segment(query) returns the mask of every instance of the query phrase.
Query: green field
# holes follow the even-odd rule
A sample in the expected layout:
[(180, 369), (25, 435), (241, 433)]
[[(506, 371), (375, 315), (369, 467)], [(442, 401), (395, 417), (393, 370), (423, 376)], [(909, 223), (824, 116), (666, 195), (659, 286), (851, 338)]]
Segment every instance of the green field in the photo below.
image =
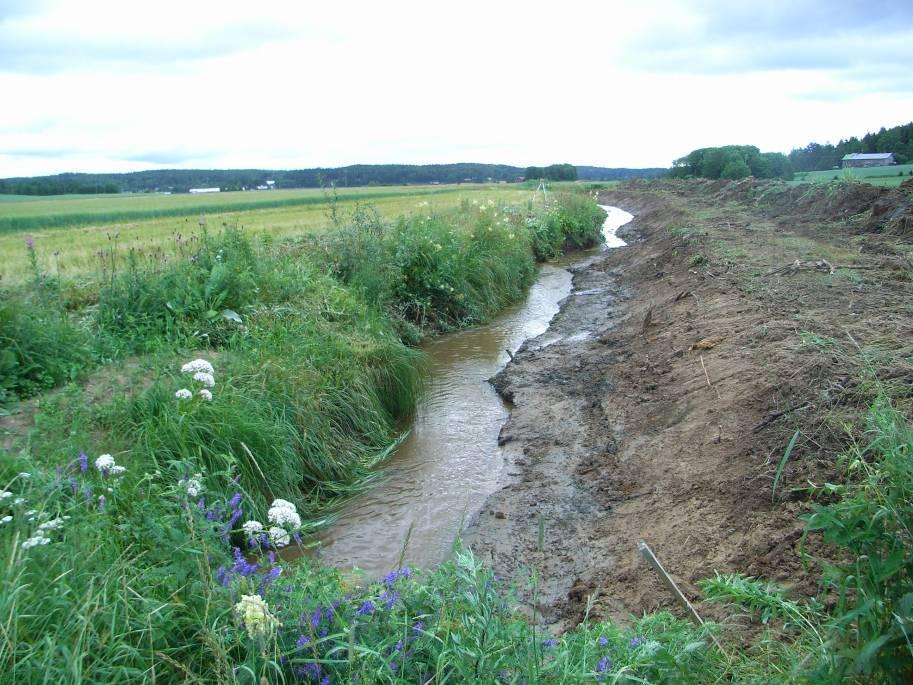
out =
[[(25, 246), (26, 237), (33, 239), (40, 268), (68, 279), (81, 278), (99, 270), (98, 253), (110, 249), (115, 236), (118, 251), (164, 249), (165, 255), (172, 254), (178, 237), (184, 242), (199, 231), (202, 217), (211, 230), (226, 225), (243, 227), (246, 231), (278, 237), (324, 229), (331, 224), (329, 196), (319, 188), (283, 191), (222, 193), (207, 195), (115, 195), (93, 196), (74, 195), (43, 198), (0, 195), (0, 283), (11, 284), (22, 282), (30, 269)], [(445, 210), (459, 206), (463, 200), (524, 202), (533, 194), (528, 188), (515, 185), (461, 185), (457, 186), (411, 186), (338, 190), (336, 206), (338, 213), (346, 214), (359, 205), (369, 205), (385, 216)]]
[(804, 172), (797, 172), (794, 177), (793, 183), (823, 183), (835, 180), (857, 180), (885, 187), (895, 187), (908, 178), (913, 177), (913, 164), (906, 164), (883, 167), (877, 167), (844, 169)]

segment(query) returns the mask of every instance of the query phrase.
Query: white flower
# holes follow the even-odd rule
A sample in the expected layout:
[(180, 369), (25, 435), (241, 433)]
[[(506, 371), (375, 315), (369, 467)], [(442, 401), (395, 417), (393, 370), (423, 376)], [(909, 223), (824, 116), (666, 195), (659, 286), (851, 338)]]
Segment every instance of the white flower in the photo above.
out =
[(269, 606), (259, 595), (242, 595), (240, 600), (234, 607), (235, 619), (245, 627), (251, 639), (263, 640), (271, 636), (281, 624), (277, 618), (271, 614)]
[(276, 526), (269, 528), (268, 533), (270, 539), (273, 544), (278, 547), (282, 547), (287, 546), (290, 542), (290, 537), (288, 532), (283, 528)]
[(32, 509), (25, 512), (24, 513), (25, 516), (33, 517), (37, 514), (37, 510)]
[(196, 474), (196, 476), (187, 480), (184, 484), (187, 494), (191, 497), (196, 497), (203, 492), (203, 487), (199, 479), (202, 474)]
[(190, 399), (192, 398), (192, 394), (190, 390), (185, 388), (181, 388), (175, 392), (175, 398), (183, 400)]
[(42, 545), (46, 545), (52, 541), (48, 538), (40, 535), (35, 536), (27, 539), (22, 543), (22, 549), (28, 549), (35, 546)]
[(242, 525), (242, 529), (246, 535), (250, 537), (258, 535), (259, 533), (263, 531), (263, 525), (259, 521), (253, 520), (248, 520)]
[(116, 464), (110, 467), (109, 471), (111, 475), (118, 476), (122, 475), (126, 470), (124, 466)]
[(206, 387), (210, 388), (214, 387), (215, 383), (214, 376), (210, 373), (201, 371), (193, 374), (193, 379), (204, 384)]
[(95, 461), (95, 465), (97, 469), (103, 473), (107, 473), (115, 465), (115, 461), (113, 457), (109, 454), (101, 454)]
[(181, 369), (181, 373), (192, 373), (203, 372), (212, 375), (214, 374), (214, 368), (209, 362), (203, 359), (196, 359), (183, 365)]
[(207, 389), (204, 388), (199, 390), (198, 395), (207, 401), (212, 401), (213, 396), (211, 392)]
[(59, 518), (52, 519), (43, 523), (38, 526), (38, 531), (43, 532), (54, 530), (63, 526), (64, 524), (64, 519), (57, 517)]
[(13, 493), (9, 491), (3, 490), (1, 491), (0, 492), (0, 500), (6, 499), (13, 496)]
[(0, 519), (0, 525), (2, 525), (11, 522), (13, 518), (11, 515), (7, 515)]
[(294, 504), (285, 500), (275, 498), (268, 512), (268, 519), (270, 522), (280, 526), (285, 526), (292, 529), (296, 529), (300, 527), (301, 523), (301, 519), (297, 512)]
[(18, 497), (14, 499), (13, 504), (16, 505), (20, 505), (26, 501), (23, 497)]
[(18, 475), (20, 478), (27, 479), (31, 478), (31, 474), (27, 472), (20, 472)]

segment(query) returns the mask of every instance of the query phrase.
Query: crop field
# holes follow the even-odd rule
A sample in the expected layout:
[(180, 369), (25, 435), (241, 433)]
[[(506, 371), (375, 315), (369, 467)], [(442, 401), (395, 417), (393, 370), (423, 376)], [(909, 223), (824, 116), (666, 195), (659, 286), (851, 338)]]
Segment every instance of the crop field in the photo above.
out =
[(22, 282), (30, 269), (25, 239), (33, 240), (39, 267), (68, 279), (82, 278), (99, 271), (99, 255), (116, 244), (117, 250), (125, 253), (132, 249), (148, 252), (159, 248), (166, 256), (174, 253), (176, 244), (199, 233), (202, 219), (210, 230), (236, 225), (248, 232), (280, 237), (303, 232), (322, 231), (332, 224), (332, 205), (341, 216), (360, 206), (370, 206), (384, 216), (447, 210), (471, 199), (482, 202), (492, 199), (505, 202), (525, 202), (533, 193), (528, 189), (516, 186), (462, 185), (457, 186), (411, 186), (338, 190), (335, 202), (320, 189), (258, 192), (240, 192), (199, 195), (66, 196), (50, 198), (0, 196), (0, 283), (13, 284)]
[(794, 177), (793, 183), (824, 183), (836, 180), (858, 180), (885, 187), (895, 187), (908, 178), (913, 177), (913, 164), (906, 164), (883, 167), (878, 167), (843, 169), (805, 172), (797, 172)]

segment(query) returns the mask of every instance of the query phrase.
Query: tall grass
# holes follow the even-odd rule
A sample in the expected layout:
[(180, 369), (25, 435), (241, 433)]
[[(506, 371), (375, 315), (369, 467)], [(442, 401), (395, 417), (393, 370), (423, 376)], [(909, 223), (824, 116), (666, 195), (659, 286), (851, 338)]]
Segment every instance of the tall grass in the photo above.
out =
[[(84, 388), (73, 384), (43, 399), (33, 432), (0, 462), (0, 682), (250, 682), (362, 678), (366, 682), (469, 679), (521, 681), (546, 674), (587, 673), (599, 664), (584, 637), (573, 660), (544, 651), (538, 631), (511, 613), (489, 574), (467, 553), (420, 581), (401, 573), (395, 583), (353, 590), (335, 573), (310, 564), (286, 565), (273, 556), (271, 538), (251, 538), (240, 527), (247, 518), (263, 520), (271, 500), (293, 500), (303, 519), (296, 535), (324, 523), (341, 500), (369, 484), (396, 443), (426, 379), (423, 355), (406, 343), (427, 334), (484, 320), (521, 295), (532, 278), (534, 260), (525, 212), (486, 204), (457, 214), (425, 212), (388, 223), (364, 211), (348, 220), (337, 237), (276, 243), (232, 229), (179, 246), (179, 259), (108, 249), (87, 307), (68, 307), (58, 282), (35, 269), (34, 297), (19, 289), (3, 306), (4, 357), (17, 354), (8, 400), (61, 383), (107, 358), (131, 359), (134, 368)], [(282, 618), (281, 634), (258, 634), (232, 611), (243, 595), (261, 595)], [(193, 378), (180, 367), (192, 357), (206, 358), (214, 368), (214, 379)], [(123, 475), (92, 465), (101, 451), (113, 454)], [(323, 612), (316, 627), (300, 616), (320, 602)], [(590, 212), (592, 240), (598, 235), (598, 214)], [(298, 644), (309, 624), (310, 651)], [(260, 556), (254, 566), (236, 547)]]

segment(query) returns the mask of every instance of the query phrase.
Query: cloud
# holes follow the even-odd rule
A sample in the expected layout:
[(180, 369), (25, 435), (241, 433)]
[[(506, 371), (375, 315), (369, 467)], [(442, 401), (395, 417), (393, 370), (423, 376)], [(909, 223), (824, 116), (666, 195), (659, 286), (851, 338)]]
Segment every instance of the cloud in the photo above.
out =
[(653, 26), (627, 40), (622, 56), (623, 64), (639, 70), (700, 74), (720, 74), (783, 70), (854, 69), (862, 65), (889, 66), (909, 65), (913, 59), (913, 3), (884, 0), (821, 2), (806, 0), (770, 0), (764, 3), (712, 3), (705, 0), (693, 0), (683, 5), (677, 4)]
[(119, 71), (146, 72), (183, 66), (191, 62), (253, 51), (262, 46), (286, 40), (295, 35), (293, 29), (272, 15), (235, 15), (195, 11), (193, 3), (184, 8), (175, 7), (173, 3), (146, 5), (149, 16), (137, 18), (134, 5), (126, 4), (74, 3), (55, 7), (51, 12), (17, 12), (13, 7), (0, 23), (0, 72), (23, 74), (47, 74), (78, 71)]

